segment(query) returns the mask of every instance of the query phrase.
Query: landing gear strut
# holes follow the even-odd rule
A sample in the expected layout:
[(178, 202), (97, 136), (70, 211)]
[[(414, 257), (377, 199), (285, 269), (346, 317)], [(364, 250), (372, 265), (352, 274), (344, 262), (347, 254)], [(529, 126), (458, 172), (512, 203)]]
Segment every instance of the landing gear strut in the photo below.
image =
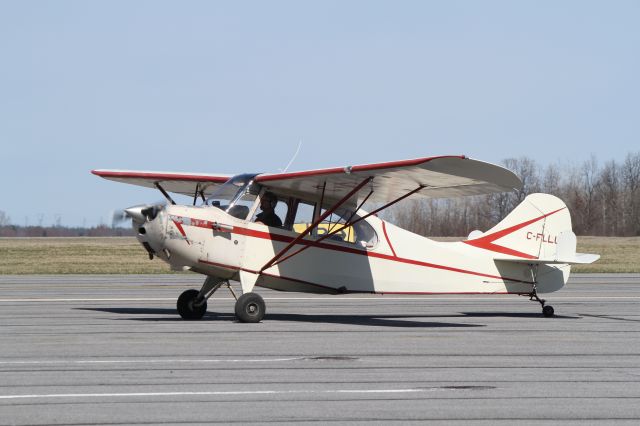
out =
[(554, 308), (550, 305), (545, 305), (546, 300), (540, 299), (537, 293), (537, 265), (529, 265), (531, 269), (531, 272), (533, 280), (533, 287), (532, 291), (529, 295), (531, 301), (536, 301), (540, 303), (542, 307), (542, 314), (546, 317), (554, 317)]
[(180, 316), (186, 320), (198, 320), (202, 318), (206, 312), (207, 308), (207, 301), (222, 285), (226, 285), (237, 300), (236, 295), (228, 281), (212, 277), (207, 277), (200, 291), (193, 289), (184, 291), (179, 297), (177, 301), (177, 309)]
[(226, 286), (233, 295), (236, 300), (235, 311), (236, 318), (241, 322), (254, 323), (260, 322), (265, 316), (266, 308), (264, 300), (259, 294), (252, 292), (248, 292), (238, 297), (228, 281), (209, 276), (205, 281), (202, 287), (199, 291), (194, 289), (184, 291), (177, 300), (177, 310), (181, 317), (186, 320), (198, 320), (202, 318), (206, 312), (207, 308), (207, 301), (222, 285)]

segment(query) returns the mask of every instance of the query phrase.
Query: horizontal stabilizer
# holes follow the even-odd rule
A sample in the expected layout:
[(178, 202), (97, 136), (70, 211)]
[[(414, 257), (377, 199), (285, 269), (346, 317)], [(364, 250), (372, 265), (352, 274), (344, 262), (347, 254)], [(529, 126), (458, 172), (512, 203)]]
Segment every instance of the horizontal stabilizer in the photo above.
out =
[(559, 233), (555, 239), (555, 250), (548, 250), (542, 251), (539, 257), (530, 259), (504, 258), (496, 257), (495, 260), (532, 264), (589, 264), (594, 262), (600, 258), (599, 254), (576, 253), (577, 237), (572, 231), (564, 231)]
[(528, 259), (506, 258), (495, 257), (494, 259), (497, 261), (532, 264), (589, 264), (597, 261), (601, 256), (597, 254), (579, 253), (574, 253), (574, 255), (570, 256), (555, 258), (550, 258), (546, 259), (542, 258), (536, 259)]

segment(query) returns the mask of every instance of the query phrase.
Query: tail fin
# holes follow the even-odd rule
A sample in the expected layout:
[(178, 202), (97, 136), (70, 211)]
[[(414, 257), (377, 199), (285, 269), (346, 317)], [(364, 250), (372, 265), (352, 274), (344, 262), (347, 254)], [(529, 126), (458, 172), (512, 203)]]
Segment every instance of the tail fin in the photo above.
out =
[(576, 238), (572, 230), (570, 214), (564, 202), (555, 196), (537, 193), (529, 195), (501, 222), (485, 233), (474, 238), (465, 241), (467, 244), (494, 252), (496, 260), (506, 260), (518, 262), (533, 263), (591, 263), (600, 257), (596, 255), (581, 255), (576, 253)]

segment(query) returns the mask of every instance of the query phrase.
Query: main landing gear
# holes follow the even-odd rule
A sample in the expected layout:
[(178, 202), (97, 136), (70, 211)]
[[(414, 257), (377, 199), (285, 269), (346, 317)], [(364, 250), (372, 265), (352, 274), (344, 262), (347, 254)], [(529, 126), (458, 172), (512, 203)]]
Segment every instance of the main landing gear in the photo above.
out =
[(250, 292), (244, 294), (236, 301), (235, 308), (235, 313), (236, 317), (240, 322), (255, 323), (259, 322), (263, 319), (266, 310), (265, 303), (262, 297), (256, 293)]
[(199, 298), (198, 296), (200, 292), (194, 289), (190, 289), (183, 292), (179, 297), (177, 301), (177, 310), (181, 317), (186, 320), (200, 320), (204, 315), (207, 308), (207, 300)]
[(212, 277), (208, 277), (205, 281), (200, 291), (193, 289), (184, 291), (179, 297), (177, 301), (177, 310), (181, 317), (186, 320), (198, 320), (202, 318), (206, 312), (207, 308), (207, 300), (223, 285), (227, 287), (233, 295), (236, 300), (235, 311), (236, 318), (241, 322), (254, 323), (260, 322), (264, 317), (266, 310), (265, 302), (259, 294), (251, 292), (243, 294), (238, 298), (228, 280), (222, 280)]

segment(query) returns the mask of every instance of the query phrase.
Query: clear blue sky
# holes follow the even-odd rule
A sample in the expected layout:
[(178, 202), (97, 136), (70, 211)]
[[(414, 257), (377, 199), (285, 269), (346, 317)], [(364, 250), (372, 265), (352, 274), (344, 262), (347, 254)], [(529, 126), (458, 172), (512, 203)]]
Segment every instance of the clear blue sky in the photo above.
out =
[(58, 215), (63, 225), (92, 225), (108, 221), (112, 209), (162, 198), (154, 191), (103, 180), (88, 173), (93, 168), (109, 168), (229, 173), (275, 171), (285, 166), (302, 137), (304, 144), (292, 170), (384, 161), (442, 154), (463, 154), (495, 163), (506, 157), (529, 156), (541, 162), (581, 162), (594, 153), (602, 162), (640, 149), (640, 1), (320, 1), (316, 2), (246, 1), (5, 1), (0, 1), (0, 206), (16, 224), (53, 223)]

